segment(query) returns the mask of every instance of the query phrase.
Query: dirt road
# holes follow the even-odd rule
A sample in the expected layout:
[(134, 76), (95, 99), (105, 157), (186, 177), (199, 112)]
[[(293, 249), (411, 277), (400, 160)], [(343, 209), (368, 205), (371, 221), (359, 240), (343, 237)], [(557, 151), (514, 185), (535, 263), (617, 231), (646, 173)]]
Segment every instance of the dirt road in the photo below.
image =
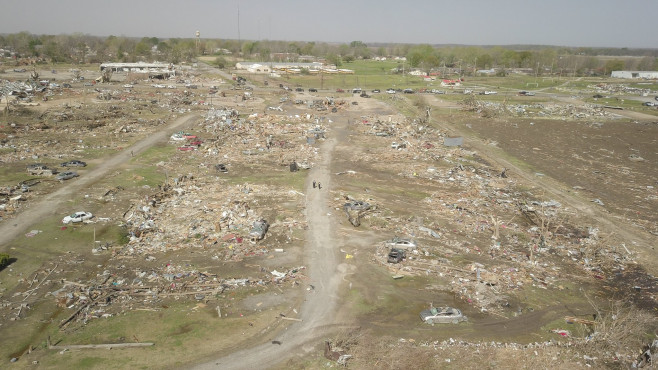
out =
[(196, 118), (197, 114), (191, 114), (179, 118), (158, 132), (138, 142), (100, 164), (88, 173), (76, 179), (65, 182), (61, 188), (29, 206), (18, 214), (15, 218), (4, 221), (0, 226), (0, 250), (4, 251), (8, 249), (8, 245), (13, 239), (26, 232), (29, 227), (43, 218), (51, 216), (57, 212), (60, 204), (65, 202), (78, 192), (104, 177), (112, 170), (118, 166), (130, 160), (132, 154), (137, 154), (161, 141), (165, 141), (171, 133), (188, 124)]
[[(280, 335), (273, 337), (271, 341), (259, 346), (245, 349), (207, 363), (198, 365), (194, 369), (264, 369), (298, 353), (302, 354), (312, 351), (325, 334), (324, 329), (333, 323), (332, 319), (336, 310), (336, 293), (345, 271), (338, 263), (338, 247), (334, 238), (334, 226), (328, 205), (328, 191), (331, 187), (331, 180), (329, 168), (332, 161), (332, 154), (337, 141), (335, 134), (321, 145), (322, 161), (313, 168), (308, 177), (306, 188), (306, 216), (308, 224), (307, 241), (305, 248), (304, 262), (309, 273), (309, 289), (298, 318), (303, 322), (296, 322)], [(346, 126), (346, 117), (334, 121), (333, 127), (336, 131)], [(313, 188), (312, 181), (319, 181), (323, 189)]]

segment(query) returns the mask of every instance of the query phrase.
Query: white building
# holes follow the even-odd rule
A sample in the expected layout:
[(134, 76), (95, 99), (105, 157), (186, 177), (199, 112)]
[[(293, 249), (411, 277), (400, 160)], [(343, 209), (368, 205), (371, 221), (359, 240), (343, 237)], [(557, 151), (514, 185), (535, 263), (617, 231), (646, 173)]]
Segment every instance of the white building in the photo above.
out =
[(612, 78), (641, 79), (658, 79), (658, 71), (612, 71), (611, 76)]
[(266, 74), (277, 73), (284, 73), (299, 74), (303, 68), (311, 74), (316, 74), (321, 72), (326, 73), (354, 73), (354, 71), (346, 69), (335, 69), (335, 66), (326, 66), (322, 63), (318, 62), (305, 63), (287, 62), (263, 62), (263, 64), (254, 62), (240, 62), (235, 65), (237, 70), (245, 70), (251, 73), (262, 73)]

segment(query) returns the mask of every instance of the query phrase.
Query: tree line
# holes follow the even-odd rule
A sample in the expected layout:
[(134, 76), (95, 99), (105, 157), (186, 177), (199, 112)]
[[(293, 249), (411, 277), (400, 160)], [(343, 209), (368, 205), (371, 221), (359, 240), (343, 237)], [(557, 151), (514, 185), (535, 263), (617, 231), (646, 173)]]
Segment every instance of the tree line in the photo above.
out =
[(531, 45), (497, 46), (474, 46), (411, 44), (382, 44), (368, 45), (360, 40), (342, 44), (318, 42), (255, 40), (203, 39), (178, 38), (160, 39), (156, 37), (135, 38), (114, 36), (102, 37), (76, 33), (68, 35), (37, 35), (26, 32), (0, 35), (0, 48), (5, 49), (5, 58), (13, 54), (16, 58), (33, 57), (46, 59), (53, 63), (69, 63), (78, 64), (112, 62), (160, 61), (173, 63), (190, 62), (200, 55), (217, 55), (218, 64), (228, 65), (226, 58), (264, 62), (301, 61), (311, 58), (321, 58), (339, 67), (354, 60), (391, 57), (407, 57), (402, 68), (419, 68), (427, 71), (443, 68), (458, 68), (467, 72), (495, 68), (500, 73), (513, 68), (525, 68), (533, 70), (538, 74), (551, 73), (568, 73), (579, 75), (595, 72), (608, 75), (611, 70), (658, 70), (658, 49), (600, 48), (577, 48)]

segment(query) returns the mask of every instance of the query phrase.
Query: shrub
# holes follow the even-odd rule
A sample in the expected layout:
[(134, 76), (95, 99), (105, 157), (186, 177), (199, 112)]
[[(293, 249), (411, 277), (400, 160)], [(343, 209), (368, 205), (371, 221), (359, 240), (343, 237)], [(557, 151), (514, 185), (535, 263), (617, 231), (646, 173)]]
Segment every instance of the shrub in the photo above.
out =
[(5, 267), (9, 264), (10, 260), (10, 256), (8, 254), (4, 253), (0, 253), (0, 269)]

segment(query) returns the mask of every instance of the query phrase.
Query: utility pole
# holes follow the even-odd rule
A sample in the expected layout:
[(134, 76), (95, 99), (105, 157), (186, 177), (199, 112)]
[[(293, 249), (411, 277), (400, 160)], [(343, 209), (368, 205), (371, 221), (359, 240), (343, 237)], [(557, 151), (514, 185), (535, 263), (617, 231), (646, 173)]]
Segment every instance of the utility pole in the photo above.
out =
[(238, 40), (238, 46), (239, 44), (241, 48), (240, 26), (240, 13), (239, 4), (238, 2), (237, 15), (237, 22)]

